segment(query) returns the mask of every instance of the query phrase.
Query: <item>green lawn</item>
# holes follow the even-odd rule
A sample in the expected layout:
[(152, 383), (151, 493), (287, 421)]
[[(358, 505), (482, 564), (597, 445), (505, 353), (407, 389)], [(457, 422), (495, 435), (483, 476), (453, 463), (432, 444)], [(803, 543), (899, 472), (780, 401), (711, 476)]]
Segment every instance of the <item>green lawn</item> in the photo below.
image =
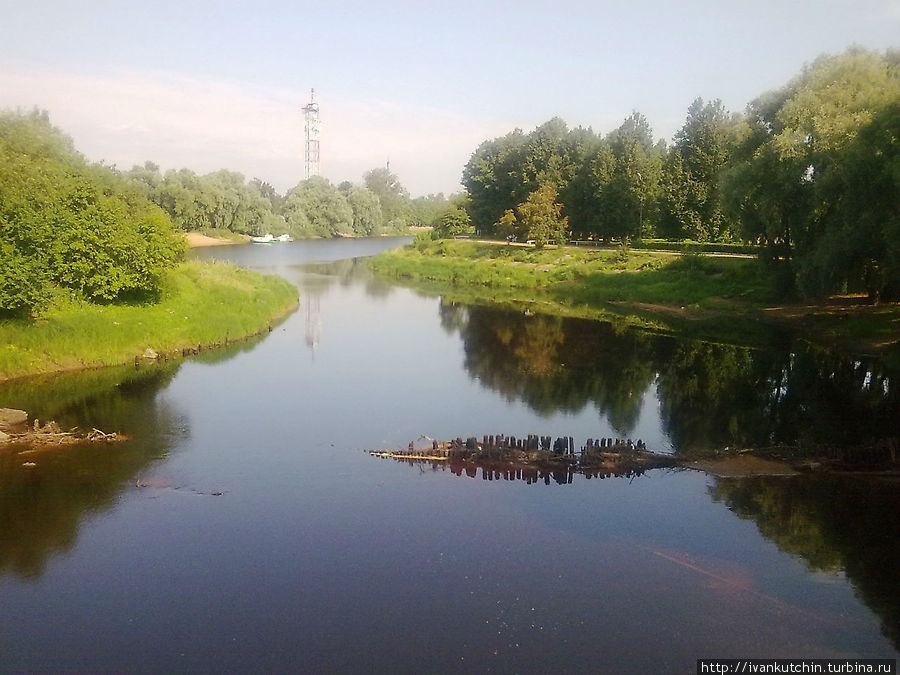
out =
[(40, 373), (126, 363), (150, 347), (158, 353), (181, 352), (185, 347), (208, 346), (239, 339), (263, 330), (273, 319), (286, 313), (297, 304), (297, 289), (287, 281), (222, 263), (187, 262), (167, 274), (159, 301), (144, 303), (97, 305), (61, 296), (36, 319), (12, 319), (0, 321), (0, 380)]

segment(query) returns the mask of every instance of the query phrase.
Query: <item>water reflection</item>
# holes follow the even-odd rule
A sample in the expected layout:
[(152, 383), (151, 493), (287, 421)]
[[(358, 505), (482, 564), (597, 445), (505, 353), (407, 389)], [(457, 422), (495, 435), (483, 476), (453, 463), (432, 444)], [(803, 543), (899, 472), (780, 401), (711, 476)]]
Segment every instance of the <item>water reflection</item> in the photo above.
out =
[[(315, 672), (499, 670), (505, 672), (546, 672), (564, 669), (624, 672), (687, 672), (703, 654), (858, 656), (895, 655), (870, 612), (833, 571), (813, 574), (782, 552), (725, 508), (759, 519), (761, 532), (777, 541), (769, 522), (821, 530), (784, 536), (786, 541), (823, 539), (809, 548), (823, 570), (842, 570), (887, 625), (895, 625), (896, 591), (890, 586), (896, 549), (865, 529), (873, 523), (896, 542), (896, 500), (866, 502), (865, 488), (853, 489), (828, 509), (825, 487), (814, 519), (790, 514), (803, 489), (785, 487), (761, 510), (752, 483), (715, 503), (705, 492), (712, 480), (694, 472), (649, 471), (637, 480), (585, 480), (564, 469), (531, 472), (499, 466), (396, 467), (363, 454), (361, 449), (403, 443), (418, 434), (481, 433), (496, 430), (643, 437), (648, 426), (658, 433), (657, 408), (679, 450), (701, 443), (822, 433), (789, 429), (797, 417), (819, 418), (841, 406), (866, 417), (856, 426), (875, 438), (897, 407), (891, 379), (876, 364), (779, 346), (766, 353), (633, 332), (614, 326), (444, 304), (438, 319), (437, 302), (373, 281), (357, 261), (329, 269), (306, 265), (328, 248), (296, 244), (273, 250), (239, 247), (229, 255), (249, 257), (302, 285), (302, 303), (311, 301), (262, 342), (202, 353), (198, 360), (224, 359), (253, 344), (254, 351), (209, 368), (189, 364), (88, 373), (0, 387), (0, 400), (46, 419), (130, 433), (135, 440), (123, 446), (92, 446), (39, 457), (31, 474), (4, 454), (0, 467), (0, 668), (18, 672), (280, 671), (294, 663)], [(318, 321), (316, 362), (310, 363), (305, 330)], [(224, 490), (223, 497), (188, 497), (189, 486)], [(134, 487), (162, 478), (182, 491)], [(620, 434), (597, 422), (597, 411), (618, 421)], [(638, 434), (624, 433), (643, 404)], [(537, 421), (535, 409), (560, 413)]]
[(473, 461), (458, 461), (454, 460), (444, 461), (397, 457), (393, 461), (423, 470), (434, 472), (448, 472), (458, 477), (477, 478), (486, 481), (524, 482), (527, 486), (542, 483), (546, 485), (571, 485), (576, 476), (581, 476), (585, 479), (599, 479), (622, 478), (631, 479), (644, 475), (646, 468), (580, 467), (569, 465), (553, 465), (549, 463), (545, 466), (523, 465), (512, 462), (479, 460)]
[[(0, 384), (0, 399), (4, 406), (27, 410), (33, 418), (57, 421), (63, 429), (92, 427), (126, 434), (131, 440), (119, 443), (78, 444), (59, 449), (52, 446), (33, 450), (18, 445), (0, 451), (0, 577), (5, 571), (24, 578), (39, 578), (51, 556), (70, 550), (75, 545), (82, 522), (93, 514), (112, 508), (124, 491), (130, 487), (189, 430), (189, 421), (183, 412), (173, 409), (158, 395), (173, 379), (184, 361), (174, 360), (151, 365), (115, 367), (10, 381)], [(210, 363), (221, 361), (253, 347), (258, 338), (192, 356), (191, 361)]]
[(831, 452), (853, 462), (879, 462), (889, 455), (884, 440), (900, 437), (900, 394), (895, 384), (897, 377), (875, 358), (855, 357), (804, 344), (789, 345), (777, 344), (763, 350), (668, 337), (619, 327), (611, 323), (521, 313), (489, 307), (442, 302), (439, 310), (441, 323), (446, 331), (459, 333), (465, 349), (465, 369), (484, 386), (502, 394), (508, 401), (523, 401), (537, 413), (578, 412), (590, 404), (607, 417), (617, 432), (628, 436), (634, 431), (645, 393), (655, 387), (664, 426), (675, 452), (689, 453), (727, 447), (791, 446), (798, 451)]
[[(76, 541), (81, 521), (90, 514), (110, 508), (135, 475), (164, 454), (168, 446), (165, 431), (179, 426), (174, 412), (156, 401), (156, 393), (170, 381), (179, 366), (173, 364), (136, 370), (132, 367), (103, 369), (86, 373), (60, 375), (56, 378), (10, 383), (2, 387), (0, 398), (37, 415), (55, 419), (66, 429), (76, 424), (126, 432), (138, 441), (118, 443), (81, 444), (59, 449), (52, 447), (20, 452), (21, 448), (10, 448), (0, 453), (0, 519), (3, 535), (0, 539), (0, 574), (6, 571), (28, 579), (39, 576), (51, 555), (69, 550)], [(27, 461), (35, 466), (22, 466)]]
[(800, 477), (719, 479), (708, 489), (713, 499), (724, 504), (741, 518), (755, 522), (761, 534), (787, 553), (800, 557), (812, 572), (832, 575), (843, 572), (859, 596), (880, 618), (883, 633), (900, 649), (900, 586), (897, 582), (897, 561), (900, 557), (900, 482), (895, 478), (862, 478), (855, 476), (804, 476)]
[(355, 257), (328, 263), (310, 263), (302, 265), (300, 269), (304, 274), (302, 282), (304, 292), (309, 284), (309, 275), (314, 275), (317, 282), (314, 287), (327, 288), (336, 285), (347, 287), (358, 285), (364, 288), (367, 296), (372, 299), (387, 298), (392, 294), (396, 287), (384, 279), (373, 274), (368, 266), (366, 258)]

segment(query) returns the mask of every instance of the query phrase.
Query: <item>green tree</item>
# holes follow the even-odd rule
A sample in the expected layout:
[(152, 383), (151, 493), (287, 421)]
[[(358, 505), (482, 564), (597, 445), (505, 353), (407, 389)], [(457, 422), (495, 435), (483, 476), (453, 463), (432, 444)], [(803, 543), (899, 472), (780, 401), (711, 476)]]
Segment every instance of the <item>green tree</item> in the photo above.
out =
[(378, 198), (380, 203), (385, 225), (392, 230), (399, 230), (408, 226), (410, 219), (409, 193), (402, 185), (396, 175), (392, 173), (386, 168), (375, 168), (365, 173), (364, 178), (365, 187), (373, 192)]
[(449, 200), (443, 193), (424, 195), (411, 200), (410, 205), (410, 226), (425, 227), (434, 226), (437, 220), (446, 208)]
[(557, 194), (557, 189), (551, 182), (542, 186), (530, 194), (526, 200), (518, 208), (518, 219), (527, 230), (528, 238), (534, 240), (536, 247), (542, 247), (552, 240), (561, 244), (565, 241), (568, 223), (568, 217), (561, 217), (562, 205), (556, 202)]
[(383, 225), (383, 217), (379, 197), (369, 189), (358, 186), (351, 186), (344, 193), (353, 215), (352, 224), (352, 231), (359, 236), (371, 236), (379, 232)]
[(34, 112), (28, 115), (0, 112), (0, 302), (0, 312), (30, 312), (48, 295), (53, 285), (69, 289), (88, 299), (109, 301), (136, 294), (157, 293), (163, 272), (184, 257), (185, 245), (164, 213), (144, 197), (140, 189), (107, 167), (89, 164), (75, 151), (70, 139), (51, 126), (46, 113)]
[(664, 166), (660, 230), (662, 234), (675, 238), (689, 238), (701, 241), (728, 239), (732, 233), (732, 226), (723, 209), (718, 186), (720, 174), (728, 163), (733, 144), (734, 128), (738, 122), (724, 108), (720, 100), (704, 103), (703, 98), (697, 98), (689, 107), (685, 123), (676, 135)]
[(142, 166), (135, 165), (130, 171), (125, 174), (125, 177), (138, 185), (145, 197), (151, 198), (153, 193), (158, 187), (162, 180), (162, 176), (158, 165), (150, 161), (146, 161)]
[(471, 220), (469, 214), (463, 209), (457, 206), (449, 206), (438, 218), (434, 227), (433, 234), (433, 238), (451, 238), (463, 234), (467, 234), (471, 232)]
[(464, 168), (462, 181), (471, 200), (469, 210), (478, 233), (490, 236), (497, 234), (495, 228), (506, 210), (513, 209), (544, 184), (553, 184), (563, 200), (567, 198), (569, 185), (573, 180), (582, 161), (595, 139), (593, 131), (582, 129), (569, 130), (562, 119), (555, 117), (525, 135), (519, 128), (505, 136), (481, 143)]
[(507, 209), (494, 228), (497, 236), (506, 239), (513, 237), (518, 238), (525, 234), (520, 227), (513, 209)]
[(522, 176), (526, 141), (524, 133), (520, 129), (516, 129), (505, 136), (481, 143), (469, 160), (463, 170), (462, 182), (471, 199), (470, 212), (478, 234), (492, 234), (492, 224), (498, 222), (505, 210), (515, 208), (517, 204), (525, 200), (528, 194)]
[(896, 233), (897, 229), (897, 121), (895, 112), (900, 104), (900, 71), (897, 53), (882, 54), (854, 48), (838, 56), (822, 56), (782, 89), (760, 97), (750, 105), (748, 127), (740, 158), (724, 177), (731, 213), (740, 220), (746, 237), (757, 238), (767, 247), (768, 259), (777, 263), (805, 296), (818, 296), (839, 290), (866, 290), (881, 299), (898, 298)]
[(566, 213), (570, 215), (573, 233), (583, 237), (598, 237), (605, 239), (641, 236), (650, 233), (653, 229), (664, 145), (654, 144), (650, 125), (642, 114), (635, 112), (605, 138), (585, 143), (583, 156), (566, 193)]
[(168, 170), (163, 179), (150, 194), (150, 198), (166, 212), (178, 228), (185, 231), (198, 230), (209, 226), (209, 219), (199, 200), (199, 195), (201, 190), (199, 177), (191, 171), (184, 169), (178, 171)]
[(354, 213), (345, 196), (324, 177), (315, 176), (302, 182), (287, 194), (285, 201), (284, 215), (290, 229), (300, 236), (332, 237), (353, 232)]
[(252, 193), (265, 199), (268, 203), (268, 208), (272, 213), (276, 213), (280, 210), (284, 197), (279, 194), (271, 184), (258, 178), (254, 178), (248, 183), (248, 187), (251, 189)]

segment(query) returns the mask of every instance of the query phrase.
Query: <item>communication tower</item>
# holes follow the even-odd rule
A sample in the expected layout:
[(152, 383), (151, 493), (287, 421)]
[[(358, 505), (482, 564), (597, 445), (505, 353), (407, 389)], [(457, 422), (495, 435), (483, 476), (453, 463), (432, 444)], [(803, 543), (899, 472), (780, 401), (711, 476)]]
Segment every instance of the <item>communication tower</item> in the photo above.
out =
[(320, 155), (319, 135), (320, 131), (319, 105), (314, 99), (314, 89), (311, 89), (310, 102), (302, 108), (305, 120), (305, 169), (304, 178), (308, 180), (311, 176), (319, 175)]

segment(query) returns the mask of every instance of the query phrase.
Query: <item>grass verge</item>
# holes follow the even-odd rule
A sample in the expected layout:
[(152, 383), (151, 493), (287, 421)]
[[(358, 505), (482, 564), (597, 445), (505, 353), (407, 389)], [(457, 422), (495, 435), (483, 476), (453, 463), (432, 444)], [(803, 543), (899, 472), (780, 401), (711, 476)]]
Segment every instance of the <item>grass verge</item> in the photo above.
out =
[(155, 302), (101, 305), (60, 297), (38, 317), (30, 320), (14, 319), (0, 321), (0, 380), (29, 375), (126, 363), (149, 348), (161, 353), (180, 352), (185, 348), (220, 344), (240, 339), (263, 330), (272, 320), (288, 312), (297, 304), (297, 289), (286, 280), (221, 263), (186, 262), (167, 274), (159, 300)]

